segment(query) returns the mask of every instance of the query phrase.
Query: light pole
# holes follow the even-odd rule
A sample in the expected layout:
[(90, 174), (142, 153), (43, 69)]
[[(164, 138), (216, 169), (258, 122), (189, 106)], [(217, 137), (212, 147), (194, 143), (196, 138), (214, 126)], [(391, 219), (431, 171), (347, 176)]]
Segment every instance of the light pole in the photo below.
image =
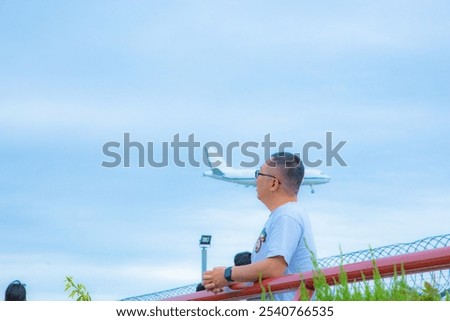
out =
[(201, 272), (202, 270), (201, 279), (203, 278), (203, 274), (207, 269), (207, 251), (206, 249), (211, 246), (211, 240), (212, 236), (210, 235), (202, 235), (199, 242), (199, 245), (202, 250), (202, 267)]

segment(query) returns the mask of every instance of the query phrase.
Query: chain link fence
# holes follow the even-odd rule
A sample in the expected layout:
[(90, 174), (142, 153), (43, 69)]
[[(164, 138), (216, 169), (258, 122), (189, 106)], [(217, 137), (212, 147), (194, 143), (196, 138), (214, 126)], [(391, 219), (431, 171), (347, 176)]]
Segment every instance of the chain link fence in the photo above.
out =
[[(386, 257), (410, 253), (443, 247), (450, 246), (450, 234), (442, 235), (425, 238), (414, 242), (406, 243), (399, 243), (372, 249), (352, 252), (318, 259), (318, 263), (321, 268), (333, 267), (336, 266)], [(411, 287), (422, 288), (425, 282), (428, 282), (437, 288), (443, 295), (446, 291), (450, 291), (450, 270), (437, 271), (421, 273), (406, 276), (406, 280)], [(157, 301), (176, 296), (192, 293), (196, 291), (197, 283), (164, 291), (126, 298), (122, 301)], [(388, 278), (385, 283), (389, 283), (391, 279)]]

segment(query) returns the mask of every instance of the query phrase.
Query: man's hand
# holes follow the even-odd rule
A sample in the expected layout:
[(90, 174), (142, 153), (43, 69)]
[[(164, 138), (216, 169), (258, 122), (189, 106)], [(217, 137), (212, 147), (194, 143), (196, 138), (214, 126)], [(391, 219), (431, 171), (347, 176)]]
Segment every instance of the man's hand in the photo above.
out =
[(229, 284), (229, 283), (224, 277), (224, 272), (226, 267), (216, 267), (212, 270), (211, 270), (204, 272), (203, 276), (203, 280), (202, 282), (205, 287), (206, 290), (214, 293), (218, 293), (221, 292), (223, 287)]
[[(279, 277), (283, 275), (287, 266), (283, 256), (274, 256), (255, 263), (241, 266), (234, 266), (232, 270), (232, 279), (236, 282), (257, 282), (260, 276), (263, 278)], [(221, 292), (222, 288), (230, 284), (224, 277), (224, 272), (226, 267), (216, 267), (212, 270), (206, 271), (203, 275), (203, 280), (202, 282), (206, 290), (215, 293)]]

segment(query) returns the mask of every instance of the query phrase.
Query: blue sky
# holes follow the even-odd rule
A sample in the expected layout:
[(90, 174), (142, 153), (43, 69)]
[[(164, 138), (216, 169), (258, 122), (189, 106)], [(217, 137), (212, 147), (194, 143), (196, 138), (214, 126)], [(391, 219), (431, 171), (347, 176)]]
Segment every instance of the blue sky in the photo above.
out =
[[(344, 252), (449, 233), (449, 145), (450, 5), (445, 1), (324, 1), (317, 3), (294, 1), (63, 1), (0, 1), (0, 189), (0, 287), (17, 278), (28, 284), (30, 300), (66, 300), (63, 281), (66, 274), (85, 284), (95, 300), (113, 300), (198, 282), (200, 277), (200, 252), (197, 242), (201, 234), (213, 234), (213, 245), (208, 253), (209, 267), (231, 264), (234, 253), (251, 249), (269, 213), (255, 197), (255, 191), (202, 177), (205, 166), (179, 168), (172, 164), (165, 168), (102, 168), (102, 145), (109, 141), (122, 141), (126, 131), (138, 142), (171, 142), (175, 133), (186, 139), (192, 132), (200, 143), (261, 142), (269, 132), (274, 142), (293, 142), (295, 152), (310, 140), (325, 144), (325, 132), (332, 131), (335, 141), (347, 141), (340, 154), (349, 166), (320, 167), (333, 178), (330, 184), (318, 187), (313, 195), (305, 187), (299, 197), (313, 224), (319, 256), (335, 255), (341, 246)], [(199, 148), (195, 157), (202, 159)]]

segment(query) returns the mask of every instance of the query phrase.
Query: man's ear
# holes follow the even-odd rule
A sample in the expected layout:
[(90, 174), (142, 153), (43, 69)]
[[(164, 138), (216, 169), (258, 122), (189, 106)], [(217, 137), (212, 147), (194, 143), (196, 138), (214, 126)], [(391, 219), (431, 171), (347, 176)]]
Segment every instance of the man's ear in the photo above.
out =
[(273, 192), (277, 190), (279, 188), (280, 184), (278, 180), (279, 179), (274, 179), (276, 178), (272, 179), (272, 184), (270, 188), (271, 191)]

